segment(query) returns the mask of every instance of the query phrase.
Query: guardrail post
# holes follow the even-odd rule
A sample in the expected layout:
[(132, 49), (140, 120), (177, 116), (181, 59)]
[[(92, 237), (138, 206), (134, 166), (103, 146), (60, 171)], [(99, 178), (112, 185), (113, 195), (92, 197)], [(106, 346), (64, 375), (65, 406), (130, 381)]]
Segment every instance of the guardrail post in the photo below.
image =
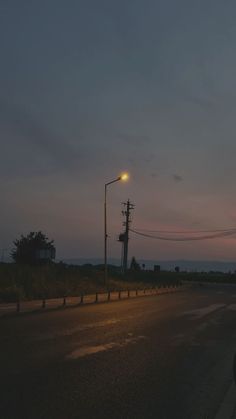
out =
[(107, 301), (110, 301), (110, 291), (108, 291)]
[(16, 311), (19, 312), (20, 312), (20, 302), (18, 299), (16, 306)]
[(138, 296), (138, 290), (136, 288), (136, 296)]
[(121, 297), (121, 291), (119, 290), (118, 298), (120, 301)]
[(95, 303), (99, 302), (98, 301), (98, 293), (96, 293), (95, 298)]
[(80, 304), (83, 304), (84, 299), (84, 295), (82, 294), (81, 293), (80, 300)]
[(63, 306), (66, 306), (66, 297), (63, 297)]
[(46, 306), (46, 302), (44, 298), (42, 301), (42, 308), (45, 308)]
[(144, 287), (144, 294), (146, 294), (146, 289)]

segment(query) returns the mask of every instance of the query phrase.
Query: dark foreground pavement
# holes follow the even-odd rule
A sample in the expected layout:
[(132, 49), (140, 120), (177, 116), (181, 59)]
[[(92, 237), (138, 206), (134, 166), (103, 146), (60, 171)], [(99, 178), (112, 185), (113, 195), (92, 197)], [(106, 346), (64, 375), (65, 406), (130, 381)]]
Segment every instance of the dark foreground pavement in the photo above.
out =
[[(12, 418), (17, 419), (106, 418), (209, 419), (219, 417), (227, 394), (233, 383), (232, 370), (233, 355), (236, 350), (236, 287), (196, 286), (195, 288), (174, 294), (144, 297), (107, 304), (94, 305), (39, 314), (30, 314), (0, 319), (0, 372), (1, 376), (0, 401), (0, 417), (4, 419)], [(224, 413), (224, 419), (230, 419), (232, 413)]]

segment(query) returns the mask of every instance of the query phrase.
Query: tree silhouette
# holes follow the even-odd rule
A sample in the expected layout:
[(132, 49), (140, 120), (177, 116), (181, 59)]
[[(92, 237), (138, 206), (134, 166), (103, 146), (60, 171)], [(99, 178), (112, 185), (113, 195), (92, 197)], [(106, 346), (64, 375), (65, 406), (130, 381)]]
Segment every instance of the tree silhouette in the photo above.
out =
[(132, 271), (140, 271), (140, 269), (141, 269), (139, 264), (137, 262), (134, 256), (133, 256), (131, 260), (130, 269)]
[(11, 255), (13, 259), (16, 263), (34, 265), (47, 263), (51, 261), (55, 258), (55, 251), (54, 240), (49, 241), (49, 239), (40, 231), (38, 232), (31, 232), (26, 236), (21, 235), (20, 239), (14, 241), (15, 248), (12, 252)]

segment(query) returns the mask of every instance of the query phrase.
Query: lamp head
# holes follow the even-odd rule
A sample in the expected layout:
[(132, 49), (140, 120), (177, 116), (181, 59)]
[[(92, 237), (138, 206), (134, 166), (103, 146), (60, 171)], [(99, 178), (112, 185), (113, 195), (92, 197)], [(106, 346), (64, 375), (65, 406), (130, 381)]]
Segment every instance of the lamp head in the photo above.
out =
[(125, 182), (126, 181), (130, 180), (129, 179), (129, 174), (126, 172), (122, 173), (120, 176), (120, 180)]

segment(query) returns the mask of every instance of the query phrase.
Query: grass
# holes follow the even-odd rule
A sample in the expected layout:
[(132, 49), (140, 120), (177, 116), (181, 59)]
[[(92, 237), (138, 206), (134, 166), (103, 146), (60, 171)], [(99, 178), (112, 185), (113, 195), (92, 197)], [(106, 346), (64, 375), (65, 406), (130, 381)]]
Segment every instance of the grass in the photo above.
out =
[(46, 298), (54, 298), (67, 296), (76, 296), (82, 293), (87, 294), (99, 292), (112, 291), (139, 289), (143, 289), (148, 287), (174, 285), (180, 282), (177, 273), (165, 275), (147, 271), (129, 273), (124, 277), (119, 273), (117, 268), (110, 267), (109, 272), (109, 281), (108, 285), (104, 285), (104, 275), (102, 267), (84, 266), (74, 266), (66, 265), (61, 263), (44, 266), (26, 266), (14, 264), (2, 264), (0, 266), (0, 302), (11, 302), (19, 300), (26, 300)]
[(170, 272), (160, 272), (148, 271), (128, 272), (125, 277), (120, 274), (118, 268), (109, 266), (109, 283), (105, 287), (104, 280), (103, 266), (97, 266), (88, 265), (80, 266), (72, 266), (61, 263), (44, 266), (26, 266), (14, 264), (8, 264), (0, 263), (0, 302), (14, 302), (18, 300), (27, 300), (49, 298), (54, 298), (68, 296), (77, 296), (82, 293), (87, 294), (99, 292), (112, 291), (139, 289), (156, 286), (162, 286), (177, 285), (184, 281), (214, 282), (219, 283), (232, 283), (236, 284), (236, 274), (225, 274), (217, 272), (204, 273)]

